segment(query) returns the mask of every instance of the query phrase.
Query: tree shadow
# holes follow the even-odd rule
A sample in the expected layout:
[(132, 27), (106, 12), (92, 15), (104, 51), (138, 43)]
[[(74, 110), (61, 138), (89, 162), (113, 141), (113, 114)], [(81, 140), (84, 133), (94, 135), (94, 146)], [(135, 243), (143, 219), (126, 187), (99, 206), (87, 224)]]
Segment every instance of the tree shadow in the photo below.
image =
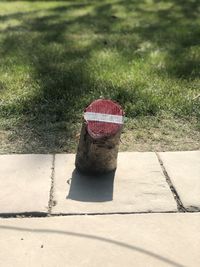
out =
[[(13, 19), (19, 21), (18, 25), (10, 26), (0, 32), (3, 37), (1, 43), (0, 56), (4, 63), (12, 70), (13, 64), (10, 58), (18, 65), (27, 67), (30, 71), (30, 78), (23, 85), (30, 94), (27, 98), (19, 97), (10, 104), (2, 104), (1, 116), (6, 118), (16, 116), (21, 118), (14, 129), (16, 136), (21, 137), (19, 152), (69, 152), (76, 144), (74, 137), (77, 132), (77, 121), (81, 123), (81, 114), (87, 104), (99, 96), (111, 97), (126, 106), (127, 116), (150, 115), (156, 115), (160, 108), (160, 103), (156, 104), (148, 91), (145, 95), (141, 90), (141, 83), (138, 87), (134, 84), (135, 93), (129, 94), (126, 88), (118, 86), (120, 90), (113, 88), (112, 83), (102, 81), (98, 83), (98, 78), (94, 78), (93, 71), (88, 66), (93, 54), (103, 51), (116, 51), (118, 56), (124, 59), (127, 65), (139, 58), (144, 59), (149, 57), (151, 49), (144, 51), (138, 48), (143, 44), (149, 42), (155, 50), (165, 51), (165, 65), (163, 69), (154, 68), (155, 73), (161, 76), (169, 75), (179, 79), (195, 79), (199, 77), (199, 57), (192, 54), (192, 47), (197, 46), (200, 38), (200, 27), (197, 26), (199, 1), (170, 0), (170, 7), (158, 8), (161, 2), (157, 1), (151, 6), (145, 7), (146, 1), (127, 0), (110, 2), (89, 2), (72, 1), (60, 2), (58, 6), (27, 12), (18, 12), (0, 16), (0, 21), (5, 22)], [(116, 11), (121, 8), (127, 11), (127, 17), (119, 16)], [(129, 111), (129, 103), (135, 103), (137, 112)], [(138, 17), (138, 25), (131, 24), (131, 20), (134, 15)], [(84, 8), (90, 8), (88, 12), (80, 12)], [(146, 109), (148, 97), (150, 107)], [(69, 16), (73, 12), (78, 15)], [(120, 95), (125, 96), (121, 101)]]

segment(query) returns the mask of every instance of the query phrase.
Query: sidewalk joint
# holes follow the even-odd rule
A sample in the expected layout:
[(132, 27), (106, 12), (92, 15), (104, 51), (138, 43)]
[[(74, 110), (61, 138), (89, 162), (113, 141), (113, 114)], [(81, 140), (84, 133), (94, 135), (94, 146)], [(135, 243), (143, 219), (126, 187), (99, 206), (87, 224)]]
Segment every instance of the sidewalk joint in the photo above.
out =
[(183, 204), (174, 186), (173, 185), (169, 176), (162, 160), (158, 152), (155, 152), (155, 153), (157, 157), (161, 167), (167, 183), (169, 186), (174, 198), (176, 202), (177, 206), (179, 212), (187, 212), (187, 211), (183, 205)]
[(18, 218), (36, 218), (47, 217), (48, 215), (48, 213), (44, 212), (21, 212), (17, 213), (18, 212), (14, 213), (1, 213), (0, 215), (0, 219)]
[[(84, 213), (62, 213), (52, 214), (36, 212), (30, 212), (18, 213), (0, 214), (0, 219), (8, 219), (19, 218), (23, 219), (28, 218), (42, 218), (61, 217), (80, 216), (82, 217), (87, 216), (103, 216), (122, 215), (144, 215), (163, 214), (179, 214), (183, 212), (177, 211), (143, 211), (123, 212), (119, 212), (115, 211), (117, 212), (110, 212)], [(186, 213), (190, 214), (195, 213), (200, 213), (199, 211), (186, 211)]]
[(48, 215), (52, 214), (51, 213), (52, 207), (54, 204), (53, 196), (54, 190), (54, 183), (55, 167), (55, 154), (53, 154), (52, 166), (51, 170), (52, 168), (51, 177), (51, 186), (49, 195), (48, 210)]
[[(115, 211), (117, 212), (102, 212), (84, 213), (63, 213), (51, 214), (51, 217), (61, 217), (78, 216), (100, 216), (121, 215), (139, 215), (148, 214), (146, 215), (155, 214), (174, 214), (181, 213), (178, 211), (142, 211), (124, 212), (119, 212)], [(193, 213), (195, 213), (194, 211)]]

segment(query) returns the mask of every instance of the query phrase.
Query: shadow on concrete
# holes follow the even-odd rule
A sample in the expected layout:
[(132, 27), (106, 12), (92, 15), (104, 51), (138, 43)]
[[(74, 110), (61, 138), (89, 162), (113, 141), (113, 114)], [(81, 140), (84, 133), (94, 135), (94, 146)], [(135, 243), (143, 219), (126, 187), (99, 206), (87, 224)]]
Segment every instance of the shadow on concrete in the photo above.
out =
[(107, 174), (96, 176), (83, 175), (75, 169), (72, 174), (72, 179), (68, 180), (68, 184), (70, 184), (70, 190), (68, 196), (65, 198), (84, 202), (101, 202), (112, 201), (113, 199), (113, 186), (115, 174), (115, 171)]
[(108, 243), (125, 248), (125, 249), (134, 250), (138, 252), (149, 256), (161, 261), (174, 267), (187, 267), (174, 261), (162, 256), (148, 250), (144, 249), (140, 247), (129, 244), (119, 241), (99, 236), (92, 235), (88, 234), (74, 232), (58, 230), (48, 229), (41, 229), (25, 228), (6, 226), (2, 225), (4, 226), (0, 226), (1, 230), (9, 230), (25, 232), (34, 233), (46, 233), (51, 234), (66, 235), (81, 238), (96, 240), (101, 242)]

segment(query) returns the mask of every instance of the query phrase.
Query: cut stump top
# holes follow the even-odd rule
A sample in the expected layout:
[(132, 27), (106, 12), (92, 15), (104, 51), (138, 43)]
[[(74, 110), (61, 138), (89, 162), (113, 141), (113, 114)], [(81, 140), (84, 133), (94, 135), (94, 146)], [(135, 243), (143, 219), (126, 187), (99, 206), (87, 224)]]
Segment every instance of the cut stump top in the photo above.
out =
[(123, 122), (123, 116), (124, 112), (119, 104), (110, 100), (100, 99), (93, 101), (85, 110), (84, 116), (87, 126), (87, 130), (89, 134), (92, 138), (97, 139), (114, 135), (115, 134), (121, 129)]

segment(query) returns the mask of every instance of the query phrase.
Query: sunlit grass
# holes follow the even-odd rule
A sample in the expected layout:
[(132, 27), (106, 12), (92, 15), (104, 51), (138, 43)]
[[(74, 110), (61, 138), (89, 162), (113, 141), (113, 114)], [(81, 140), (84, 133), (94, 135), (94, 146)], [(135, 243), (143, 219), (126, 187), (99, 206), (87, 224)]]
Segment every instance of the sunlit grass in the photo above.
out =
[[(143, 120), (152, 121), (149, 117), (162, 118), (163, 122), (169, 116), (174, 123), (179, 119), (179, 125), (190, 119), (192, 135), (195, 140), (199, 138), (200, 99), (195, 97), (200, 93), (200, 19), (199, 15), (200, 7), (197, 0), (177, 0), (161, 1), (155, 0), (137, 1), (98, 0), (94, 1), (60, 1), (56, 2), (48, 1), (37, 2), (33, 1), (5, 1), (0, 3), (0, 127), (4, 137), (6, 131), (11, 131), (6, 142), (11, 143), (14, 151), (35, 151), (38, 144), (48, 151), (58, 150), (62, 151), (64, 142), (69, 143), (69, 152), (75, 147), (75, 136), (81, 121), (81, 114), (87, 104), (99, 97), (111, 98), (119, 102), (123, 107), (129, 120), (139, 121)], [(5, 140), (0, 136), (3, 148)], [(174, 134), (179, 130), (175, 127)], [(58, 138), (63, 140), (60, 145)], [(28, 138), (30, 146), (26, 144)], [(44, 130), (48, 129), (48, 135)]]

